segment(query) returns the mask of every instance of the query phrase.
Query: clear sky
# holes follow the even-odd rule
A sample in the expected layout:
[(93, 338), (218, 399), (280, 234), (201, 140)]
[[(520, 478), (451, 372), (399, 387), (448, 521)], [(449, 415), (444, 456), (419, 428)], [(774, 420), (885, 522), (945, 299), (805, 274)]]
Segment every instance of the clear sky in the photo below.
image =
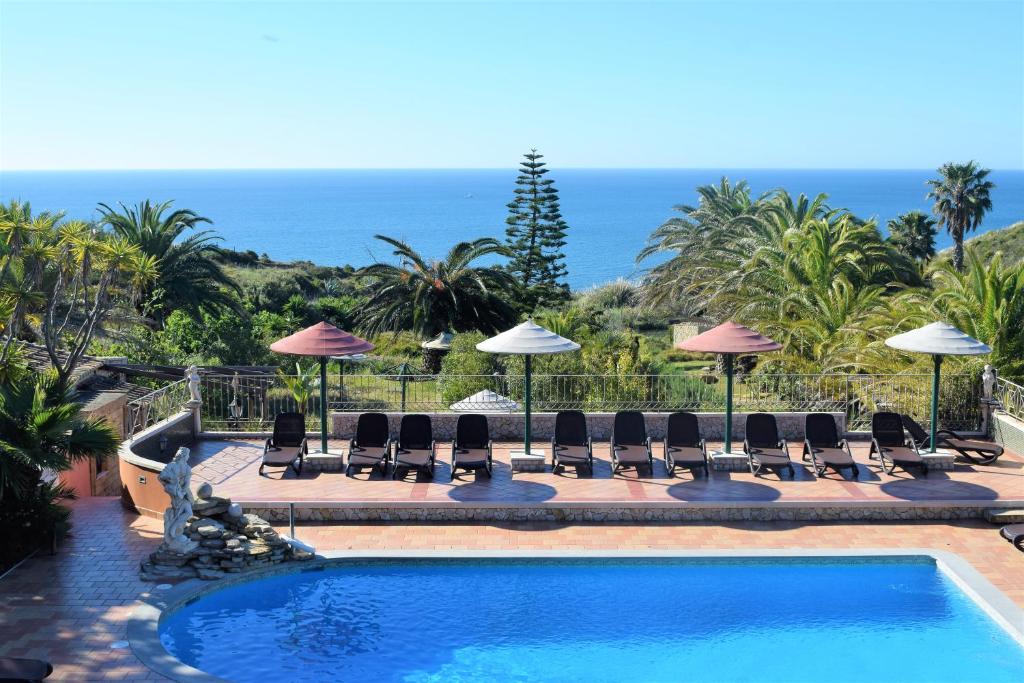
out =
[(506, 167), (533, 145), (560, 167), (830, 168), (934, 168), (946, 161), (973, 158), (992, 168), (1024, 168), (1024, 2), (891, 2), (489, 3), (20, 3), (0, 1), (0, 169), (384, 167)]

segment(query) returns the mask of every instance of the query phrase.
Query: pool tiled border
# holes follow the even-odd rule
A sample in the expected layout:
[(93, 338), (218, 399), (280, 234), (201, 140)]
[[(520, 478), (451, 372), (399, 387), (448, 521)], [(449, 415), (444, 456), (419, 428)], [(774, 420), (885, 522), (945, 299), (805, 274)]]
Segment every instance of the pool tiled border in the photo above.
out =
[(189, 580), (140, 605), (130, 616), (127, 627), (128, 639), (133, 652), (151, 670), (172, 680), (188, 683), (226, 683), (222, 679), (184, 664), (164, 649), (159, 636), (159, 624), (162, 617), (210, 593), (235, 585), (271, 576), (300, 572), (313, 572), (356, 560), (489, 559), (589, 559), (666, 558), (691, 559), (797, 558), (811, 560), (819, 558), (930, 558), (947, 577), (1019, 644), (1024, 648), (1024, 610), (1013, 602), (968, 562), (954, 552), (934, 549), (870, 549), (773, 549), (717, 550), (591, 550), (532, 550), (406, 550), (365, 552), (355, 551), (329, 552), (310, 563), (275, 566), (249, 574), (228, 578), (212, 583)]

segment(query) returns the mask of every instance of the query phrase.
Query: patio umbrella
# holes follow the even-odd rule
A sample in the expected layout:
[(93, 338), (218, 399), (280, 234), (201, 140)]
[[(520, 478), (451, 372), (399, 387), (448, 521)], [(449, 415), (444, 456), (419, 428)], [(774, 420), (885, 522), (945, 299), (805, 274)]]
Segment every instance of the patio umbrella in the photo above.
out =
[(576, 351), (581, 348), (579, 344), (564, 338), (536, 324), (531, 319), (513, 328), (477, 344), (476, 348), (481, 351), (498, 354), (525, 355), (525, 376), (524, 399), (525, 424), (524, 445), (525, 456), (533, 455), (531, 451), (531, 360), (533, 355), (546, 355)]
[(513, 400), (490, 390), (483, 390), (450, 405), (450, 409), (457, 412), (487, 411), (492, 412), (511, 412), (519, 409), (519, 404)]
[(734, 356), (741, 354), (754, 354), (782, 349), (780, 344), (742, 325), (729, 321), (714, 328), (677, 344), (675, 348), (696, 352), (723, 354), (725, 360), (726, 380), (726, 411), (724, 433), (724, 454), (731, 454), (733, 385)]
[(270, 345), (271, 350), (279, 353), (317, 357), (320, 363), (320, 390), (321, 452), (327, 454), (327, 378), (326, 369), (328, 358), (332, 356), (347, 356), (368, 352), (374, 348), (373, 344), (338, 328), (326, 322), (322, 322), (277, 341)]
[(932, 382), (930, 439), (930, 452), (935, 454), (938, 425), (938, 411), (939, 383), (942, 359), (946, 355), (981, 355), (991, 353), (991, 347), (973, 338), (946, 322), (934, 322), (917, 329), (888, 338), (885, 342), (887, 346), (901, 350), (919, 353), (927, 353), (933, 356), (934, 368)]

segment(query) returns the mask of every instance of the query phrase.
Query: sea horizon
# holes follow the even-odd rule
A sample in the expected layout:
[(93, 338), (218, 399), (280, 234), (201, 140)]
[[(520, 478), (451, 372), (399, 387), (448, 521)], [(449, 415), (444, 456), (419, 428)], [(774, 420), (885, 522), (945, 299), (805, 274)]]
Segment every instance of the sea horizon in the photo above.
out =
[[(223, 247), (266, 254), (275, 261), (310, 261), (319, 265), (364, 265), (376, 259), (391, 260), (391, 249), (373, 239), (374, 233), (405, 239), (427, 257), (440, 258), (457, 241), (487, 236), (503, 239), (508, 202), (512, 197), (517, 168), (389, 168), (65, 170), (0, 170), (0, 199), (30, 201), (35, 210), (64, 210), (69, 218), (96, 220), (98, 202), (133, 204), (144, 200), (175, 201), (175, 207), (192, 209), (211, 220)], [(782, 187), (793, 195), (827, 193), (829, 206), (848, 209), (863, 219), (876, 219), (884, 233), (887, 220), (912, 209), (930, 212), (925, 181), (937, 175), (934, 169), (608, 168), (549, 166), (549, 175), (560, 192), (562, 213), (569, 227), (565, 251), (571, 288), (580, 290), (621, 278), (636, 279), (643, 271), (634, 261), (653, 229), (677, 213), (671, 207), (697, 202), (696, 186), (716, 183), (724, 176), (735, 182), (746, 180), (755, 194)], [(993, 169), (993, 208), (976, 235), (1024, 219), (1024, 169)], [(949, 236), (941, 230), (936, 243), (939, 249), (951, 246)]]

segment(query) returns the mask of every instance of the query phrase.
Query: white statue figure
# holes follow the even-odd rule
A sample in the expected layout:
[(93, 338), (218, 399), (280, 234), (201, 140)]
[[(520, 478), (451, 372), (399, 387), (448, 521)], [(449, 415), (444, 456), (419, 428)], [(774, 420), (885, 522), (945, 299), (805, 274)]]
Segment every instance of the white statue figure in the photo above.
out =
[(190, 488), (191, 468), (187, 462), (190, 454), (189, 448), (181, 447), (157, 477), (170, 498), (170, 507), (164, 512), (164, 548), (173, 552), (183, 554), (191, 552), (199, 545), (187, 537), (185, 531), (188, 521), (193, 515), (192, 505), (193, 495)]
[(188, 382), (188, 386), (190, 394), (190, 400), (197, 403), (201, 401), (200, 390), (200, 378), (197, 367), (196, 365), (192, 365), (187, 368), (185, 375)]
[(990, 401), (993, 400), (996, 386), (997, 376), (997, 371), (989, 364), (985, 364), (982, 375), (983, 398)]

